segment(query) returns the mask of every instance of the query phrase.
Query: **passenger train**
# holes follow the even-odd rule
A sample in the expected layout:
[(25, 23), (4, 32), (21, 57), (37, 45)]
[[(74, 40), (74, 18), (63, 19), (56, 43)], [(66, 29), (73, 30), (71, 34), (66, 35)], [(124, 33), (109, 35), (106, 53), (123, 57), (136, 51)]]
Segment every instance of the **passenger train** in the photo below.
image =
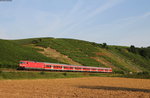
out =
[(61, 64), (51, 63), (43, 62), (29, 61), (25, 61), (21, 60), (19, 64), (19, 69), (30, 70), (30, 69), (35, 70), (40, 70), (55, 71), (64, 71), (79, 72), (100, 72), (98, 73), (102, 72), (107, 73), (111, 73), (112, 71), (112, 69), (110, 68), (94, 67), (86, 66), (73, 65)]

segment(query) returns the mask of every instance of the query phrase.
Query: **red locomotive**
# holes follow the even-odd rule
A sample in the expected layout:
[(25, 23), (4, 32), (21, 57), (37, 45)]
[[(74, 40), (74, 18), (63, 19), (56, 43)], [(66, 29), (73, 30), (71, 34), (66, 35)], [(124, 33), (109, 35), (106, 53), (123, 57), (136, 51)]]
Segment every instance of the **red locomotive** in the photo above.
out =
[(93, 67), (85, 66), (72, 65), (62, 64), (51, 63), (43, 62), (27, 61), (20, 61), (19, 68), (22, 69), (30, 69), (39, 70), (43, 70), (58, 71), (65, 71), (80, 72), (105, 72), (107, 73), (112, 72), (112, 69), (110, 68)]

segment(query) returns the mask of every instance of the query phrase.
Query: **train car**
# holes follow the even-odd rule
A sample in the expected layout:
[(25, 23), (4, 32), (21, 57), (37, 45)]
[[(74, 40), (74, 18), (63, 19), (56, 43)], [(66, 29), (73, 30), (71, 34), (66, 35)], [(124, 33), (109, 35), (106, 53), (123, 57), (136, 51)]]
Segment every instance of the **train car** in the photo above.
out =
[(52, 63), (42, 62), (28, 61), (22, 61), (24, 60), (20, 61), (19, 65), (19, 69), (26, 69), (30, 70), (31, 69), (36, 70), (40, 70), (55, 71), (65, 71), (80, 72), (103, 72), (108, 73), (112, 72), (112, 69), (110, 68), (94, 67), (84, 66), (74, 65), (60, 64)]

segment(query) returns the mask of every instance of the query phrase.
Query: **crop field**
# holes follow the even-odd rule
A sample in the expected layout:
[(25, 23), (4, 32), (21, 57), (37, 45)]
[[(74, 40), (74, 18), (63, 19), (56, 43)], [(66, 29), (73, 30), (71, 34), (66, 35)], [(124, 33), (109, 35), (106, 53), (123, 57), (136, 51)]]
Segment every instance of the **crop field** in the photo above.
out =
[(75, 78), (55, 79), (45, 79), (25, 80), (0, 80), (0, 98), (74, 98), (72, 97), (77, 98), (75, 97), (82, 98), (150, 98), (150, 80), (148, 79), (133, 79), (125, 78), (107, 77), (88, 77), (84, 78)]

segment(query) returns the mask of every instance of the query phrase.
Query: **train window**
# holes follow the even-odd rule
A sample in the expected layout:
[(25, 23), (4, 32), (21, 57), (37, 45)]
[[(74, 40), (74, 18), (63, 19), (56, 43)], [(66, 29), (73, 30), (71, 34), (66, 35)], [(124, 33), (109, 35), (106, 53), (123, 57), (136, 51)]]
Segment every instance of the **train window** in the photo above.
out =
[(70, 68), (68, 67), (63, 67), (66, 68)]
[(80, 69), (82, 68), (75, 67), (75, 69)]
[(82, 68), (85, 70), (89, 70), (89, 68)]
[(26, 64), (26, 62), (20, 62), (20, 64)]
[(54, 66), (54, 68), (63, 68), (60, 66)]
[(52, 65), (46, 65), (46, 67), (52, 67)]
[(73, 67), (68, 67), (64, 66), (65, 69), (73, 69)]

